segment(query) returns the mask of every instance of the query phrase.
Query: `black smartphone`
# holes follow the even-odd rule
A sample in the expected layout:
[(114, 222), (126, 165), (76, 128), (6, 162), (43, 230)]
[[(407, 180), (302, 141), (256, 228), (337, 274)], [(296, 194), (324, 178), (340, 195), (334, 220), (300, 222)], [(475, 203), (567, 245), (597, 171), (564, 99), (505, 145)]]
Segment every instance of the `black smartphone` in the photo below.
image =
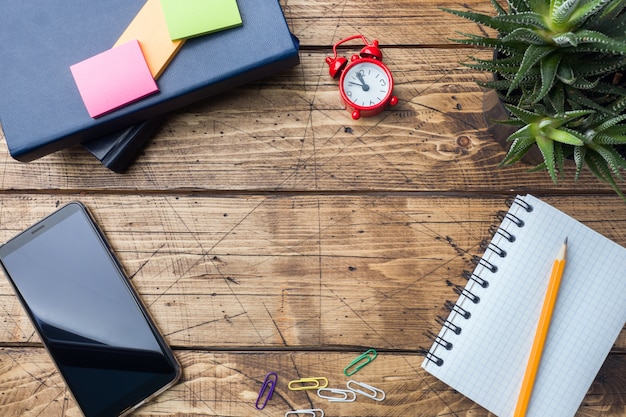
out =
[(180, 366), (137, 295), (102, 233), (82, 203), (72, 202), (35, 224), (0, 247), (0, 263), (76, 402), (86, 417), (115, 417), (125, 415), (174, 384), (180, 375)]

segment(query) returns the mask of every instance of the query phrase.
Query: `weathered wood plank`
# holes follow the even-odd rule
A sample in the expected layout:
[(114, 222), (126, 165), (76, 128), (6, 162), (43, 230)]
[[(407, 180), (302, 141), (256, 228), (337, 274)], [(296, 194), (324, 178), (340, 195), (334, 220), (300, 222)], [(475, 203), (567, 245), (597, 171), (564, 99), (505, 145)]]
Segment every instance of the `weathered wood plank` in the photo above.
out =
[(546, 172), (528, 173), (528, 165), (520, 164), (510, 168), (497, 167), (505, 153), (486, 130), (479, 87), (472, 80), (480, 74), (470, 72), (457, 64), (467, 56), (464, 51), (430, 49), (402, 50), (390, 50), (389, 58), (396, 75), (400, 105), (376, 117), (355, 121), (341, 108), (336, 83), (328, 78), (323, 53), (304, 53), (301, 67), (201, 103), (169, 116), (163, 127), (126, 174), (113, 174), (79, 147), (62, 151), (28, 164), (11, 161), (4, 146), (0, 146), (0, 160), (5, 162), (0, 177), (0, 187), (7, 190), (82, 190), (86, 191), (187, 190), (212, 191), (248, 190), (271, 191), (359, 191), (498, 192), (529, 189), (564, 192), (613, 192), (586, 173), (575, 183), (573, 166), (568, 167), (561, 185), (553, 185)]
[[(480, 252), (479, 242), (487, 237), (497, 210), (505, 209), (504, 197), (480, 198), (387, 195), (369, 196), (329, 195), (269, 197), (137, 196), (74, 195), (68, 196), (6, 196), (1, 203), (0, 223), (7, 226), (0, 231), (0, 238), (4, 240), (54, 209), (58, 202), (79, 198), (91, 208), (141, 295), (170, 343), (181, 347), (290, 347), (322, 349), (326, 346), (373, 346), (386, 349), (412, 350), (430, 344), (423, 332), (438, 329), (435, 316), (444, 314), (445, 299), (457, 300), (450, 286), (463, 283), (462, 270), (472, 269), (471, 256)], [(586, 202), (577, 197), (547, 199), (620, 244), (626, 244), (626, 212), (614, 210), (618, 197), (606, 196)], [(0, 342), (25, 343), (37, 340), (6, 280), (0, 282), (0, 311), (5, 318), (0, 324)], [(626, 350), (626, 332), (622, 333), (616, 349)]]
[(371, 39), (378, 38), (382, 45), (451, 45), (450, 38), (459, 37), (458, 32), (476, 33), (486, 30), (473, 23), (442, 11), (443, 7), (460, 10), (471, 10), (494, 15), (494, 10), (489, 3), (481, 0), (466, 1), (462, 3), (451, 1), (425, 1), (403, 0), (398, 1), (384, 0), (344, 0), (339, 2), (296, 0), (283, 0), (282, 3), (286, 18), (293, 32), (300, 40), (305, 47), (331, 45), (339, 40), (352, 35), (360, 33)]
[[(488, 412), (426, 373), (420, 367), (423, 358), (412, 354), (380, 352), (375, 360), (354, 375), (352, 379), (372, 385), (383, 390), (387, 396), (380, 403), (360, 396), (352, 403), (332, 403), (318, 397), (314, 391), (292, 391), (287, 388), (288, 382), (299, 378), (325, 376), (332, 388), (344, 388), (349, 378), (343, 375), (343, 368), (360, 353), (297, 352), (283, 351), (234, 352), (176, 351), (184, 370), (183, 378), (179, 383), (133, 414), (137, 416), (173, 415), (234, 417), (239, 416), (282, 416), (288, 410), (320, 408), (329, 416), (416, 417), (470, 415), (480, 417), (492, 416)], [(0, 348), (0, 413), (5, 417), (32, 417), (46, 415), (61, 417), (79, 417), (76, 406), (46, 354), (40, 349)], [(579, 410), (577, 417), (589, 416), (620, 417), (625, 414), (626, 373), (619, 371), (626, 368), (626, 357), (613, 354), (605, 363)], [(267, 372), (277, 372), (278, 382), (274, 395), (264, 410), (260, 411), (255, 408), (255, 402)]]

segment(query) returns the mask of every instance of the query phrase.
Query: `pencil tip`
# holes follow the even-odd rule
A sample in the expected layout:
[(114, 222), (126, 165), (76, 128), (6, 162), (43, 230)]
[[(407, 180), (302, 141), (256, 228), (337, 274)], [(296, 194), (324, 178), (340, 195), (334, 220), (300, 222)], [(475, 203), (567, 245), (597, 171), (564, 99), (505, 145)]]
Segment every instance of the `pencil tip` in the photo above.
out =
[(568, 237), (566, 237), (564, 241), (564, 244), (567, 245), (568, 241)]

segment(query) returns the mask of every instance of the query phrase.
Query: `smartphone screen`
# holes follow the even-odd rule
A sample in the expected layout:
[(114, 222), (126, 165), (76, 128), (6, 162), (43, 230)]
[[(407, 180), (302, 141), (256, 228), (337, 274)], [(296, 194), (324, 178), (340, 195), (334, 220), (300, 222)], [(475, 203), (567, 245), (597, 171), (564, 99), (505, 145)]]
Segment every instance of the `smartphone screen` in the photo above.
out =
[(103, 236), (81, 203), (74, 202), (65, 206), (0, 247), (0, 262), (47, 349), (85, 417), (107, 417), (123, 415), (174, 383), (180, 374), (180, 369), (171, 351), (159, 333), (109, 248)]

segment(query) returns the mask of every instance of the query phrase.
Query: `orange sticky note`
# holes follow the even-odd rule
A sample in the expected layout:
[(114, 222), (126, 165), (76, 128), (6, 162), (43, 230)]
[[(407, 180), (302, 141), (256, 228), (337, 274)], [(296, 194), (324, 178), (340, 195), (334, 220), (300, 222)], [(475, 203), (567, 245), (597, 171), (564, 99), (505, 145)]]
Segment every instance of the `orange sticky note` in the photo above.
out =
[(96, 118), (116, 109), (126, 105), (158, 91), (156, 83), (150, 72), (138, 42), (134, 40), (101, 53), (71, 66), (70, 69), (84, 103), (91, 117)]
[(134, 39), (138, 40), (147, 63), (154, 78), (157, 79), (162, 73), (174, 57), (183, 44), (184, 40), (171, 41), (164, 13), (159, 0), (148, 0), (115, 44), (114, 46), (118, 46)]

